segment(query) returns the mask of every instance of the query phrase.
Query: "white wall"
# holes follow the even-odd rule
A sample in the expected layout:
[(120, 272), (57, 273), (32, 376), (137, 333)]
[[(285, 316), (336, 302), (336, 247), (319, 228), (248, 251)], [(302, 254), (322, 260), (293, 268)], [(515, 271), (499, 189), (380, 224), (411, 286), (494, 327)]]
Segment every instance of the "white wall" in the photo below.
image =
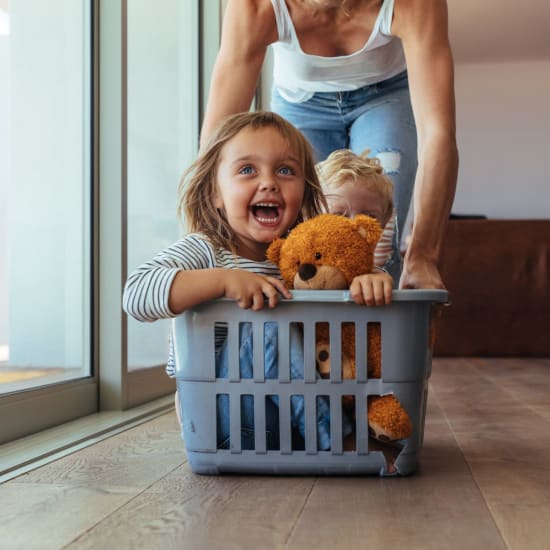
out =
[(550, 43), (548, 36), (550, 28), (550, 2), (546, 0), (531, 0), (519, 3), (515, 0), (447, 0), (449, 8), (449, 32), (456, 65), (457, 134), (460, 157), (459, 181), (453, 211), (457, 213), (482, 213), (494, 218), (550, 218), (550, 156), (547, 151), (550, 144)]
[(550, 218), (550, 60), (535, 61), (498, 62), (475, 64), (456, 64), (457, 137), (460, 154), (460, 165), (457, 192), (452, 212), (484, 214), (492, 218)]

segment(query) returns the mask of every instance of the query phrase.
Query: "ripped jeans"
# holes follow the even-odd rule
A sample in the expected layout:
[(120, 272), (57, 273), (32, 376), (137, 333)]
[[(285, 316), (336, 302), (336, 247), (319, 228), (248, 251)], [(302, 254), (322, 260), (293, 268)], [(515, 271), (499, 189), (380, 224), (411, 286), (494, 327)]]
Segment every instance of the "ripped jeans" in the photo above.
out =
[[(264, 374), (266, 379), (278, 379), (278, 359), (277, 324), (272, 322), (264, 324)], [(239, 357), (241, 378), (253, 378), (252, 323), (242, 323), (239, 328)], [(303, 335), (296, 324), (290, 324), (290, 379), (304, 379)], [(241, 449), (254, 449), (254, 405), (252, 395), (241, 396)], [(330, 450), (330, 405), (324, 397), (317, 397), (317, 445), (319, 450)], [(229, 448), (230, 420), (228, 395), (218, 395), (217, 400), (217, 448)], [(276, 396), (270, 396), (266, 401), (266, 443), (268, 449), (278, 449), (279, 435), (279, 425), (278, 400)], [(291, 418), (292, 428), (301, 438), (305, 438), (305, 405), (303, 396), (291, 396)], [(216, 377), (221, 378), (228, 378), (228, 343), (226, 339), (216, 358)], [(353, 430), (353, 423), (343, 414), (343, 436), (349, 435)]]
[(314, 93), (312, 97), (304, 102), (294, 103), (285, 100), (275, 87), (272, 91), (271, 109), (289, 121), (303, 133), (313, 147), (317, 162), (323, 160), (332, 152), (338, 149), (348, 148), (359, 154), (370, 148), (370, 156), (377, 156), (394, 185), (394, 203), (397, 213), (397, 225), (394, 238), (394, 252), (385, 267), (398, 285), (402, 267), (399, 247), (412, 196), (417, 165), (417, 134), (410, 99), (407, 73), (403, 72), (387, 80), (352, 91)]

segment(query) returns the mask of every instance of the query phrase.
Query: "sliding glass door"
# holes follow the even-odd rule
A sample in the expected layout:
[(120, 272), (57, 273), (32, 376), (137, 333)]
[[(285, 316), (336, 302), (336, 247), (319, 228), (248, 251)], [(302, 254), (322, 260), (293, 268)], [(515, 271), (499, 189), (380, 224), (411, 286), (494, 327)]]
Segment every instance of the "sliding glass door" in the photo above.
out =
[[(198, 120), (197, 51), (197, 27), (189, 24), (198, 19), (194, 2), (175, 0), (164, 0), (153, 3), (147, 0), (133, 0), (127, 3), (127, 268), (129, 272), (177, 239), (181, 233), (176, 214), (177, 188), (182, 171), (190, 164), (197, 149)], [(128, 369), (132, 371), (159, 366), (164, 367), (167, 361), (170, 320), (153, 323), (141, 323), (128, 318)]]
[[(163, 373), (168, 353), (169, 322), (142, 324), (129, 320), (121, 309), (123, 284), (129, 272), (179, 237), (181, 232), (176, 215), (176, 193), (180, 175), (196, 155), (204, 84), (198, 80), (201, 72), (210, 72), (212, 52), (216, 52), (219, 34), (219, 4), (188, 0), (0, 0), (0, 444), (97, 411), (127, 409), (175, 391), (174, 382)], [(202, 60), (207, 49), (208, 66)]]
[[(45, 388), (69, 381), (82, 381), (72, 386), (81, 398), (86, 394), (85, 400), (72, 410), (67, 410), (69, 418), (96, 409), (91, 358), (91, 278), (92, 102), (92, 11), (90, 1), (58, 0), (14, 0), (0, 2), (0, 395), (4, 406), (16, 402), (21, 392), (39, 389), (34, 395), (40, 404)], [(3, 417), (0, 441), (9, 436), (12, 424)], [(26, 423), (26, 414), (15, 419), (13, 424)], [(38, 404), (38, 426), (44, 422)]]

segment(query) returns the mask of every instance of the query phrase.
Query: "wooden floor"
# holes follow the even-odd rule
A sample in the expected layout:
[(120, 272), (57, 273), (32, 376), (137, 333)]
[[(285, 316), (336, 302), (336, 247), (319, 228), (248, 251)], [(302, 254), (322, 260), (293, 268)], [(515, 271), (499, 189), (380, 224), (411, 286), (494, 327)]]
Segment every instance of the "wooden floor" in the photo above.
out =
[(406, 478), (357, 477), (353, 478), (202, 476), (192, 474), (186, 462), (174, 412), (170, 413), (0, 485), (0, 549), (112, 548), (167, 549), (173, 548), (222, 549), (392, 548), (449, 550), (550, 549), (550, 359), (530, 360), (496, 359), (439, 359), (434, 361), (424, 442), (418, 473)]

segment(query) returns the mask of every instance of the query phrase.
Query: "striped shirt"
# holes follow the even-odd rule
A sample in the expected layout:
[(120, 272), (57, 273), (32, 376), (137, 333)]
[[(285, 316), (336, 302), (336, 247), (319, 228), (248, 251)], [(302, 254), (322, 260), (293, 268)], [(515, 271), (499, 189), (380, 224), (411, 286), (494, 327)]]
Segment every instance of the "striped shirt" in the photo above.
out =
[[(278, 267), (269, 261), (257, 262), (236, 255), (226, 249), (216, 249), (205, 235), (193, 233), (185, 236), (140, 266), (128, 277), (123, 294), (123, 310), (138, 321), (150, 322), (177, 316), (169, 309), (169, 295), (173, 280), (178, 272), (184, 270), (210, 269), (215, 268), (238, 269), (254, 272), (263, 275), (281, 278)], [(170, 345), (170, 352), (166, 369), (168, 376), (175, 377), (175, 369), (172, 342)], [(219, 335), (223, 333), (224, 328), (220, 327)]]
[(381, 237), (377, 244), (374, 254), (374, 262), (376, 266), (383, 267), (391, 258), (393, 251), (393, 242), (395, 230), (396, 218), (395, 208), (392, 214), (384, 229)]

